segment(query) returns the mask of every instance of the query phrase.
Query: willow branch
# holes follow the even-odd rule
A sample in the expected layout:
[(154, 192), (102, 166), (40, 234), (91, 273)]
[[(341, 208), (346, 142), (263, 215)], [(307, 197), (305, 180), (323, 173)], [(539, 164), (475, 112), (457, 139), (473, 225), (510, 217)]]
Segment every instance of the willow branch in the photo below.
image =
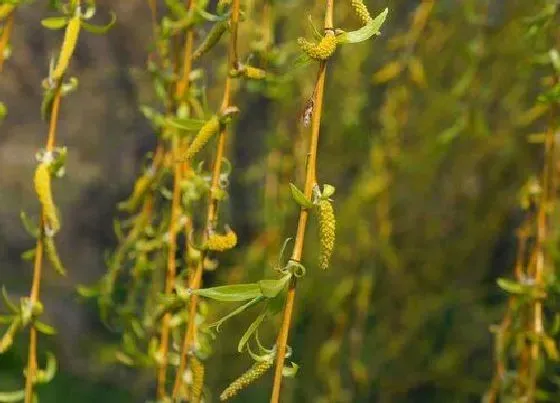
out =
[[(316, 183), (316, 173), (317, 147), (319, 138), (321, 117), (325, 82), (326, 70), (327, 65), (326, 61), (321, 61), (314, 92), (314, 107), (311, 125), (311, 133), (306, 170), (304, 193), (307, 199), (311, 199), (313, 190)], [(281, 328), (276, 343), (276, 363), (274, 375), (273, 389), (270, 402), (275, 403), (279, 402), (284, 363), (287, 348), (287, 344), (294, 305), (296, 290), (296, 279), (292, 278), (290, 282), (285, 306)], [(291, 259), (297, 262), (301, 260), (302, 255), (308, 216), (309, 213), (307, 209), (302, 207), (300, 210), (295, 241)], [(324, 23), (324, 29), (333, 29), (333, 12), (334, 0), (326, 0), (326, 9)]]

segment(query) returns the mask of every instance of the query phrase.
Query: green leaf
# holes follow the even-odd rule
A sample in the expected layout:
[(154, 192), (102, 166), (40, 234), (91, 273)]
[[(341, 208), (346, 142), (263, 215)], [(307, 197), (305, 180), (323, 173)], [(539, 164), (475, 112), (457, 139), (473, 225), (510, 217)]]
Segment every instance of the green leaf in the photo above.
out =
[(255, 319), (247, 329), (241, 338), (238, 344), (238, 352), (242, 352), (249, 339), (253, 333), (255, 333), (258, 328), (262, 323), (264, 320), (266, 316), (267, 310), (265, 310)]
[(25, 391), (23, 390), (17, 390), (19, 391), (7, 392), (0, 392), (0, 402), (5, 403), (19, 402), (24, 400), (25, 395)]
[(525, 287), (521, 284), (515, 281), (503, 278), (500, 278), (496, 280), (499, 287), (508, 292), (514, 294), (524, 294), (527, 292), (526, 287)]
[(55, 335), (57, 332), (55, 328), (51, 326), (39, 321), (35, 321), (34, 324), (35, 328), (41, 333), (45, 334), (46, 335)]
[(273, 298), (277, 296), (282, 290), (285, 286), (290, 278), (291, 278), (291, 274), (288, 274), (283, 277), (279, 279), (272, 279), (260, 280), (258, 283), (261, 291), (264, 296), (268, 298)]
[(306, 197), (303, 192), (302, 192), (292, 183), (290, 183), (290, 187), (293, 199), (301, 206), (305, 208), (309, 209), (313, 207), (313, 203), (308, 199)]
[(357, 30), (343, 33), (337, 36), (337, 43), (358, 43), (367, 40), (374, 35), (379, 35), (380, 33), (379, 29), (385, 21), (388, 13), (388, 8), (387, 8), (371, 21), (371, 22)]
[(166, 124), (172, 127), (180, 130), (191, 131), (197, 131), (204, 125), (206, 121), (198, 119), (178, 118), (166, 118), (165, 120)]
[(96, 286), (89, 287), (81, 285), (76, 286), (76, 290), (80, 296), (81, 296), (85, 298), (90, 298), (98, 296), (100, 293), (98, 287)]
[(254, 298), (245, 304), (237, 308), (217, 321), (210, 325), (211, 327), (215, 326), (217, 331), (221, 331), (219, 330), (222, 324), (226, 321), (232, 317), (237, 315), (241, 313), (250, 307), (257, 304), (258, 303), (264, 299), (263, 295), (258, 297)]
[(297, 374), (299, 367), (299, 365), (293, 362), (290, 362), (291, 366), (287, 366), (283, 367), (282, 372), (283, 377), (289, 378), (293, 378)]
[(63, 28), (68, 24), (69, 18), (68, 16), (58, 16), (56, 17), (51, 17), (45, 18), (41, 20), (41, 25), (47, 29), (56, 30)]
[(324, 198), (328, 198), (334, 194), (335, 192), (335, 187), (331, 185), (327, 184), (326, 183), (323, 187), (322, 197)]
[(259, 284), (255, 283), (245, 284), (223, 286), (194, 290), (190, 291), (194, 294), (220, 301), (233, 302), (244, 301), (262, 296), (262, 293)]
[(27, 261), (31, 261), (34, 259), (35, 255), (35, 248), (32, 248), (25, 251), (21, 254), (21, 259)]
[(12, 313), (19, 313), (19, 309), (15, 304), (10, 301), (8, 294), (4, 286), (2, 286), (1, 293), (4, 304)]
[(4, 103), (2, 102), (0, 102), (0, 121), (4, 119), (7, 114), (7, 109)]
[(53, 353), (47, 352), (47, 361), (45, 369), (40, 369), (36, 371), (35, 378), (35, 382), (39, 384), (45, 384), (51, 382), (54, 377), (56, 373), (57, 366), (57, 362)]
[(20, 218), (26, 232), (34, 238), (37, 238), (39, 235), (39, 229), (37, 225), (33, 222), (31, 220), (23, 210), (21, 211), (20, 212)]
[(107, 32), (116, 22), (117, 18), (115, 13), (114, 12), (110, 12), (111, 18), (110, 22), (108, 24), (100, 26), (87, 23), (83, 21), (81, 23), (82, 27), (86, 30), (91, 33), (98, 34), (103, 34)]

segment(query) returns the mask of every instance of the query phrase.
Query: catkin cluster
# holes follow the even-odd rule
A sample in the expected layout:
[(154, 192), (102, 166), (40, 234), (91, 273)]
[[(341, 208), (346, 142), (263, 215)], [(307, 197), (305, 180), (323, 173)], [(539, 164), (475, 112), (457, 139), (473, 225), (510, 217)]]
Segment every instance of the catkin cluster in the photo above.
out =
[(190, 362), (191, 369), (193, 376), (191, 390), (191, 402), (197, 403), (200, 402), (200, 398), (201, 398), (204, 379), (205, 369), (203, 363), (199, 359), (192, 355)]
[(323, 61), (329, 58), (333, 54), (336, 49), (336, 37), (333, 31), (327, 31), (321, 40), (318, 44), (312, 43), (301, 37), (296, 41), (302, 50), (304, 52), (310, 57), (314, 59)]
[(363, 2), (363, 0), (351, 0), (351, 5), (354, 11), (358, 17), (361, 21), (363, 25), (367, 25), (369, 23), (373, 21), (373, 20), (368, 10), (366, 5)]
[(208, 142), (220, 129), (220, 124), (218, 116), (213, 116), (201, 128), (198, 133), (190, 144), (186, 152), (185, 159), (187, 162), (195, 156)]
[(220, 251), (220, 252), (231, 249), (235, 247), (237, 243), (237, 234), (233, 230), (229, 229), (225, 234), (212, 233), (208, 238), (206, 245), (206, 249), (214, 251)]
[(242, 390), (262, 376), (273, 365), (274, 361), (271, 359), (264, 361), (260, 362), (256, 362), (250, 369), (245, 372), (238, 378), (234, 381), (222, 392), (220, 396), (220, 400), (223, 401), (227, 400), (235, 396)]
[(319, 201), (317, 207), (319, 220), (320, 242), (320, 266), (323, 270), (328, 268), (335, 242), (335, 227), (336, 227), (334, 211), (332, 204), (329, 200), (324, 199)]
[(37, 165), (34, 176), (34, 187), (42, 207), (45, 222), (51, 231), (56, 232), (60, 229), (60, 225), (52, 195), (50, 167), (48, 163), (43, 162)]

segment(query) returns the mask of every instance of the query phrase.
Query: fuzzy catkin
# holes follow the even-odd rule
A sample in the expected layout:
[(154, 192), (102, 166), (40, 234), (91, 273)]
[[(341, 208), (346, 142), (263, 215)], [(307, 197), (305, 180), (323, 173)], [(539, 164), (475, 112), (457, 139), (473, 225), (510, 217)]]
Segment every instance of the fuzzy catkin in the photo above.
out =
[(187, 161), (194, 157), (208, 142), (219, 130), (220, 126), (219, 118), (216, 116), (214, 116), (204, 124), (198, 133), (190, 144), (186, 152), (185, 159)]
[(303, 52), (304, 52), (310, 57), (316, 60), (320, 60), (322, 61), (327, 59), (333, 54), (336, 49), (336, 38), (335, 34), (331, 31), (327, 31), (319, 43), (317, 44), (310, 42), (303, 38), (302, 37), (298, 38), (297, 42)]
[(225, 234), (212, 233), (208, 238), (207, 243), (206, 241), (206, 246), (208, 250), (219, 251), (223, 251), (234, 248), (237, 243), (237, 235), (233, 230), (229, 229)]
[(266, 371), (272, 367), (274, 360), (265, 360), (267, 361), (257, 362), (253, 366), (234, 381), (222, 392), (220, 396), (220, 400), (223, 401), (227, 400), (235, 396), (242, 390), (262, 376)]
[(66, 28), (61, 51), (56, 66), (52, 74), (52, 78), (57, 80), (60, 79), (68, 67), (71, 58), (77, 43), (78, 38), (81, 25), (80, 17), (77, 15), (71, 18)]
[(57, 232), (61, 226), (56, 212), (56, 208), (53, 200), (51, 186), (51, 176), (49, 166), (49, 164), (43, 162), (37, 165), (34, 176), (34, 187), (42, 207), (45, 221), (53, 232)]
[(373, 21), (373, 19), (371, 16), (367, 7), (363, 2), (363, 0), (351, 0), (351, 6), (356, 14), (363, 24), (363, 25), (367, 25), (369, 23)]
[(220, 21), (213, 26), (208, 34), (201, 44), (197, 48), (193, 53), (192, 56), (193, 61), (195, 61), (203, 55), (212, 49), (218, 42), (228, 27), (228, 21)]
[(335, 229), (336, 225), (334, 211), (332, 204), (329, 200), (320, 200), (317, 206), (319, 218), (320, 246), (320, 267), (324, 270), (328, 268), (334, 247), (335, 241)]
[(192, 356), (190, 360), (190, 365), (193, 376), (192, 380), (191, 393), (191, 402), (196, 403), (200, 402), (200, 398), (201, 398), (204, 379), (205, 369), (203, 363), (194, 356)]

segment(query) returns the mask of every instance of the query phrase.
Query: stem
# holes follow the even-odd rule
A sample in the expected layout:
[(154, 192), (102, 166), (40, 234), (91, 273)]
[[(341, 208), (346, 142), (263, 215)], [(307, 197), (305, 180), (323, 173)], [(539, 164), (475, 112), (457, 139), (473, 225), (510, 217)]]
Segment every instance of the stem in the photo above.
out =
[[(40, 222), (40, 233), (36, 242), (32, 284), (30, 295), (30, 301), (32, 305), (39, 302), (42, 270), (43, 254), (44, 218), (44, 213), (42, 210)], [(28, 358), (24, 403), (33, 403), (33, 388), (34, 380), (37, 368), (37, 332), (33, 322), (30, 327), (30, 334)], [(61, 94), (61, 82), (58, 83), (54, 97), (46, 146), (47, 152), (51, 152), (54, 147), (56, 136), (56, 130), (60, 108)]]
[[(320, 65), (317, 79), (314, 91), (314, 107), (311, 126), (311, 137), (306, 168), (305, 184), (304, 191), (306, 198), (311, 199), (313, 188), (316, 183), (316, 171), (317, 149), (319, 137), (326, 71), (326, 63), (324, 60)], [(296, 279), (292, 278), (290, 282), (281, 327), (276, 344), (276, 363), (274, 377), (273, 389), (270, 402), (275, 403), (279, 402), (281, 383), (288, 338), (294, 304), (296, 288)], [(291, 258), (293, 260), (299, 262), (302, 255), (307, 221), (309, 212), (306, 208), (301, 208), (300, 211), (294, 247)], [(326, 7), (324, 23), (324, 28), (333, 28), (333, 12), (334, 0), (326, 0)]]
[[(227, 131), (225, 128), (220, 131), (212, 174), (209, 203), (206, 224), (206, 229), (203, 236), (208, 237), (209, 231), (217, 220), (218, 208), (218, 200), (214, 195), (218, 189), (222, 162), (225, 149)], [(180, 362), (176, 375), (173, 390), (173, 398), (176, 399), (180, 392), (182, 381), (182, 375), (187, 365), (189, 353), (191, 350), (196, 331), (195, 326), (195, 318), (198, 302), (198, 296), (191, 293), (189, 309), (188, 327), (183, 340)], [(238, 64), (237, 47), (237, 37), (240, 9), (240, 0), (233, 0), (231, 7), (230, 26), (230, 37), (228, 53), (228, 66), (231, 68), (236, 68)], [(189, 289), (197, 289), (201, 287), (202, 281), (203, 264), (204, 256), (202, 256), (190, 278), (189, 285)], [(232, 79), (228, 74), (224, 87), (224, 92), (221, 104), (222, 111), (230, 106), (231, 95)]]
[(15, 11), (14, 9), (6, 18), (6, 20), (4, 24), (2, 33), (0, 37), (0, 73), (2, 72), (5, 59), (5, 53), (11, 34), (13, 28)]
[[(183, 174), (185, 170), (185, 164), (175, 164), (174, 171), (174, 181), (170, 223), (169, 228), (169, 243), (165, 289), (165, 294), (168, 295), (172, 293), (175, 281), (176, 267), (176, 259), (177, 245), (176, 240), (178, 227), (177, 223), (181, 210), (180, 206), (181, 196), (181, 185)], [(162, 319), (161, 340), (159, 354), (161, 361), (158, 371), (157, 380), (157, 395), (161, 400), (166, 396), (165, 387), (167, 371), (167, 356), (169, 340), (169, 322), (171, 318), (171, 313), (166, 313)], [(183, 57), (182, 71), (181, 78), (178, 82), (175, 89), (175, 98), (180, 101), (188, 90), (189, 84), (189, 78), (192, 66), (193, 31), (189, 29), (186, 35)], [(173, 159), (176, 160), (180, 157), (183, 144), (175, 137), (173, 141)], [(192, 0), (189, 5), (189, 11), (195, 5)], [(175, 386), (172, 393), (175, 397)]]

